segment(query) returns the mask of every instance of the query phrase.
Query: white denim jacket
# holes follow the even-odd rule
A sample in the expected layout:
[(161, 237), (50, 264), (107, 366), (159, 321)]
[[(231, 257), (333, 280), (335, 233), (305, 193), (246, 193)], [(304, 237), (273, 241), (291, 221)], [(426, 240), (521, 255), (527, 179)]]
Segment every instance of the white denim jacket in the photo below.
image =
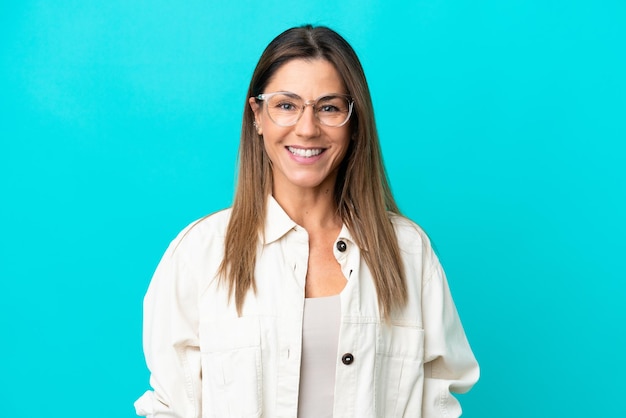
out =
[[(305, 279), (308, 261), (308, 236), (306, 231), (291, 220), (274, 199), (270, 197), (264, 234), (259, 245), (255, 272), (257, 293), (247, 295), (241, 318), (232, 303), (228, 303), (227, 288), (217, 283), (216, 273), (223, 256), (223, 240), (231, 210), (222, 211), (202, 219), (184, 230), (171, 244), (159, 264), (144, 300), (144, 349), (154, 391), (148, 391), (134, 403), (138, 414), (149, 417), (192, 418), (295, 418), (297, 414)], [(417, 418), (458, 417), (461, 413), (460, 404), (449, 392), (464, 393), (478, 380), (479, 370), (462, 328), (442, 269), (425, 233), (415, 224), (403, 217), (391, 215), (401, 249), (408, 290), (408, 306), (387, 324), (380, 317), (375, 289), (369, 270), (347, 228), (341, 230), (334, 253), (348, 282), (341, 293), (341, 323), (337, 357), (334, 405), (334, 418), (405, 417)]]

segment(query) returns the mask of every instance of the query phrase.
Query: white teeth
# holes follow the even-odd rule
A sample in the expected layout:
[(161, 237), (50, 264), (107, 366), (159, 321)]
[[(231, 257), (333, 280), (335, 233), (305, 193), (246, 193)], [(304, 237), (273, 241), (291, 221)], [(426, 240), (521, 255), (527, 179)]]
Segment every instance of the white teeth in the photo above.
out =
[(291, 153), (297, 156), (301, 157), (310, 158), (310, 157), (319, 155), (322, 151), (322, 149), (302, 149), (289, 146), (288, 149)]

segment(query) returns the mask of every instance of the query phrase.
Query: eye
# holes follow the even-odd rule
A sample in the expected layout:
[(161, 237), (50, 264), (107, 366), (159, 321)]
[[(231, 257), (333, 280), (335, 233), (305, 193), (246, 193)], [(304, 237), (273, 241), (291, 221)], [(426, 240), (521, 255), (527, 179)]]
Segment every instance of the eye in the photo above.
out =
[(330, 104), (325, 104), (318, 107), (318, 112), (331, 113), (335, 112), (339, 112), (341, 111), (337, 106)]
[(324, 97), (318, 100), (317, 109), (318, 113), (324, 113), (328, 114), (343, 113), (347, 112), (348, 106), (348, 102), (346, 98), (339, 96), (327, 96), (329, 97)]
[(291, 102), (286, 101), (282, 101), (275, 104), (274, 107), (279, 110), (284, 111), (293, 111), (297, 110), (297, 105)]
[(296, 113), (300, 110), (301, 106), (300, 99), (294, 96), (285, 94), (277, 94), (270, 97), (268, 103), (269, 107), (273, 112), (288, 113)]

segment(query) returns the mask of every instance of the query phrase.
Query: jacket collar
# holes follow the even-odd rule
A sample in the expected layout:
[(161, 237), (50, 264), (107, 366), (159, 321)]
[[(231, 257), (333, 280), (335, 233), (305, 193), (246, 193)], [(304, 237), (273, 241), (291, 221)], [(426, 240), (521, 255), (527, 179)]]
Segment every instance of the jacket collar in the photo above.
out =
[(271, 194), (267, 197), (266, 216), (263, 236), (261, 237), (263, 244), (267, 245), (281, 238), (291, 230), (298, 226), (286, 213)]
[[(301, 228), (296, 222), (291, 219), (271, 194), (267, 198), (266, 217), (264, 228), (264, 235), (260, 238), (265, 246), (281, 238), (294, 228)], [(344, 224), (337, 239), (347, 240), (354, 244), (354, 240), (345, 224)]]

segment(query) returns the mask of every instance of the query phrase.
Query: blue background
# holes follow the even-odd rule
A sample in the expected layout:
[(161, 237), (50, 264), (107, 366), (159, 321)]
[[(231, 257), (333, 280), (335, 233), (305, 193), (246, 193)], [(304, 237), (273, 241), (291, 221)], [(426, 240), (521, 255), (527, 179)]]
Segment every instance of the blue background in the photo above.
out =
[(389, 176), (402, 210), (429, 231), (443, 261), (465, 328), (482, 367), (482, 379), (470, 394), (461, 396), (467, 418), (613, 416), (623, 409), (626, 297), (624, 266), (626, 119), (626, 1), (460, 0), (301, 2), (120, 1), (24, 1), (0, 4), (0, 353), (0, 415), (13, 418), (41, 416), (88, 417), (132, 417), (132, 402), (149, 387), (141, 346), (141, 302), (154, 268), (171, 238), (190, 221), (231, 204), (241, 114), (252, 69), (266, 44), (285, 28), (308, 22), (329, 25), (345, 35), (360, 55), (371, 87)]

